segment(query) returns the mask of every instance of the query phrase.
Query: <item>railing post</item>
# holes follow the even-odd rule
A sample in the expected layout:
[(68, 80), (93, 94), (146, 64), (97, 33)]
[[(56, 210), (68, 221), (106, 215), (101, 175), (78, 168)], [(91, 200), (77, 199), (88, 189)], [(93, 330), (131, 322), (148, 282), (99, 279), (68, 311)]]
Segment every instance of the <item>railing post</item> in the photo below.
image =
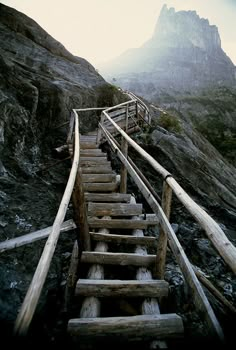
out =
[[(158, 241), (157, 249), (156, 264), (156, 268), (155, 272), (156, 278), (163, 279), (164, 279), (165, 267), (166, 258), (167, 244), (167, 233), (160, 226), (160, 231)], [(163, 185), (162, 200), (162, 208), (168, 220), (169, 220), (170, 216), (171, 209), (172, 191), (171, 187), (164, 181)]]
[(80, 245), (81, 243), (82, 251), (90, 251), (91, 249), (91, 244), (90, 239), (89, 228), (87, 220), (87, 212), (85, 199), (83, 187), (82, 182), (82, 175), (81, 168), (78, 168), (77, 174), (73, 191), (72, 198), (74, 210), (74, 220), (77, 226), (78, 229), (79, 227), (78, 234), (78, 240)]
[(138, 104), (138, 100), (136, 100), (136, 113), (137, 123), (139, 126), (139, 115)]
[[(98, 126), (97, 138), (96, 142), (98, 146), (99, 145), (101, 140), (102, 135), (102, 131), (100, 127)], [(103, 126), (103, 123), (105, 119), (105, 117), (103, 113), (101, 113), (101, 117), (100, 122)]]
[[(127, 170), (123, 163), (121, 166), (121, 176), (120, 189), (120, 193), (127, 193)], [(127, 159), (128, 157), (128, 142), (124, 139), (126, 138), (122, 137), (121, 144), (121, 151), (124, 155)], [(128, 127), (129, 110), (129, 106), (127, 104), (126, 109), (126, 123), (125, 130), (127, 133)]]

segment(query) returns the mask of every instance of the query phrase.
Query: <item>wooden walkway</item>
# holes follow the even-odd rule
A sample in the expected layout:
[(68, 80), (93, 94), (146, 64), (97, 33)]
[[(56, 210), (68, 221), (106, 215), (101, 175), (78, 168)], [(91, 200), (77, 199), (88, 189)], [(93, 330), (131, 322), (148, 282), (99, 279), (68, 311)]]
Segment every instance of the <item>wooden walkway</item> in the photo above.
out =
[(168, 314), (161, 314), (158, 302), (159, 298), (168, 297), (168, 283), (164, 280), (153, 279), (153, 268), (155, 264), (156, 238), (144, 236), (144, 229), (151, 225), (156, 225), (160, 222), (154, 214), (147, 215), (144, 219), (142, 204), (138, 204), (131, 194), (120, 193), (120, 178), (112, 169), (107, 154), (102, 152), (96, 143), (97, 136), (81, 136), (80, 143), (82, 151), (80, 161), (82, 173), (82, 182), (84, 187), (92, 251), (82, 251), (79, 270), (84, 275), (77, 280), (74, 295), (82, 301), (77, 312), (78, 317), (70, 319), (68, 323), (68, 331), (74, 340), (85, 346), (89, 344), (97, 345), (100, 341), (103, 345), (120, 342), (142, 341), (157, 342), (163, 345), (162, 339), (177, 337), (183, 335), (183, 323), (181, 318), (174, 313)]
[[(216, 289), (189, 261), (169, 222), (171, 203), (173, 193), (204, 231), (216, 250), (235, 274), (236, 272), (236, 249), (226, 236), (221, 228), (199, 205), (192, 200), (171, 174), (134, 141), (129, 135), (139, 130), (143, 123), (150, 123), (150, 116), (147, 106), (133, 94), (129, 93), (129, 101), (110, 108), (93, 108), (74, 110), (70, 118), (67, 142), (63, 149), (68, 148), (72, 163), (70, 175), (56, 216), (52, 227), (0, 244), (0, 252), (49, 236), (15, 323), (14, 335), (26, 335), (35, 312), (57, 243), (60, 232), (75, 229), (77, 233), (77, 240), (74, 245), (68, 276), (65, 297), (65, 309), (70, 310), (67, 331), (70, 338), (81, 348), (90, 349), (100, 347), (117, 348), (126, 344), (138, 344), (150, 349), (167, 347), (169, 338), (178, 338), (184, 335), (183, 320), (175, 313), (163, 313), (162, 301), (168, 297), (168, 283), (164, 280), (167, 245), (177, 262), (190, 291), (193, 302), (206, 330), (207, 337), (224, 342), (224, 334), (200, 283), (202, 283), (216, 296), (218, 300), (235, 312), (230, 304)], [(148, 181), (128, 155), (128, 147), (132, 147), (152, 167), (163, 182), (161, 201)], [(96, 131), (85, 135), (79, 134), (79, 113), (102, 110), (100, 122)], [(127, 179), (128, 173), (153, 212), (144, 215), (142, 204), (136, 202), (134, 195), (127, 193)], [(107, 154), (101, 148), (105, 141), (121, 163), (120, 175), (115, 173)], [(158, 241), (155, 237), (145, 236), (145, 230), (152, 225), (158, 225), (159, 229)], [(72, 199), (74, 214), (73, 220), (64, 221), (68, 206)]]

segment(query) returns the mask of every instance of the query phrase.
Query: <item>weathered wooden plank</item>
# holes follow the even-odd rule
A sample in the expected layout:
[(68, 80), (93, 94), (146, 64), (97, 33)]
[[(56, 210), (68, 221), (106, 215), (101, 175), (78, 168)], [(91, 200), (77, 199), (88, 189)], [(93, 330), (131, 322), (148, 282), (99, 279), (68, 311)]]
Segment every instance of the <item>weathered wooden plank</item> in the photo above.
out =
[(103, 163), (107, 161), (107, 156), (104, 156), (104, 154), (100, 157), (93, 156), (91, 157), (81, 156), (80, 158), (80, 162), (90, 162), (101, 163), (99, 162)]
[(118, 187), (118, 183), (116, 182), (112, 182), (110, 183), (85, 183), (83, 184), (84, 188), (84, 191), (91, 192), (110, 192), (115, 191)]
[[(50, 234), (52, 230), (52, 226), (51, 226), (44, 229), (40, 230), (15, 238), (5, 241), (1, 242), (0, 245), (0, 253), (12, 249), (28, 244), (32, 243), (38, 240), (46, 238)], [(76, 226), (73, 220), (66, 220), (62, 225), (60, 230), (61, 234), (63, 232), (69, 231), (76, 228)]]
[(83, 141), (84, 140), (80, 141), (80, 148), (83, 149), (95, 149), (99, 147), (96, 143), (97, 142)]
[(105, 227), (111, 229), (117, 228), (118, 229), (136, 229), (134, 228), (141, 229), (145, 229), (149, 226), (153, 226), (159, 224), (159, 220), (154, 221), (144, 220), (140, 220), (120, 219), (113, 219), (105, 221), (102, 219), (100, 219), (88, 218), (88, 221), (89, 227), (94, 228), (100, 228)]
[(106, 154), (101, 151), (101, 149), (89, 149), (87, 150), (81, 150), (80, 153), (81, 157), (102, 157), (106, 155)]
[(157, 245), (157, 239), (154, 237), (139, 237), (127, 235), (109, 234), (107, 235), (98, 233), (90, 232), (91, 238), (96, 241), (102, 241), (119, 244), (125, 243), (123, 244), (140, 245), (144, 245), (150, 247), (156, 247)]
[(151, 265), (155, 263), (155, 255), (149, 255), (145, 256), (137, 254), (127, 253), (112, 253), (86, 252), (82, 252), (81, 262), (86, 263), (103, 264), (120, 265), (124, 266), (126, 265), (143, 266), (147, 266)]
[[(156, 278), (164, 279), (165, 269), (166, 256), (167, 246), (167, 239), (168, 239), (166, 231), (161, 228), (160, 227), (160, 231), (158, 239), (157, 258), (156, 263), (155, 274)], [(170, 219), (171, 204), (172, 196), (172, 190), (170, 186), (164, 181), (163, 185), (162, 200), (162, 207), (165, 214), (168, 220)]]
[(112, 169), (110, 165), (107, 165), (103, 164), (105, 165), (88, 166), (85, 165), (81, 167), (82, 171), (82, 174), (99, 174), (112, 173)]
[(103, 338), (112, 337), (117, 337), (117, 339), (127, 341), (134, 341), (145, 340), (155, 338), (169, 338), (183, 336), (183, 325), (182, 320), (177, 314), (164, 314), (162, 315), (142, 315), (126, 317), (111, 317), (83, 319), (70, 319), (68, 325), (68, 330), (69, 334), (78, 336), (82, 339)]
[(82, 175), (82, 179), (83, 183), (99, 183), (114, 182), (116, 180), (116, 176), (113, 172), (113, 174), (84, 174)]
[(96, 280), (79, 279), (76, 285), (75, 295), (84, 296), (92, 296), (100, 298), (107, 297), (153, 297), (168, 296), (168, 283), (163, 280), (154, 281), (154, 280), (139, 281), (133, 280)]
[(85, 197), (88, 202), (120, 202), (118, 203), (126, 202), (130, 202), (131, 196), (130, 194), (111, 193), (106, 194), (102, 193), (85, 193)]
[(142, 204), (133, 204), (113, 203), (94, 203), (90, 202), (89, 204), (88, 202), (88, 215), (91, 216), (102, 216), (106, 215), (113, 216), (127, 216), (138, 215), (142, 214)]

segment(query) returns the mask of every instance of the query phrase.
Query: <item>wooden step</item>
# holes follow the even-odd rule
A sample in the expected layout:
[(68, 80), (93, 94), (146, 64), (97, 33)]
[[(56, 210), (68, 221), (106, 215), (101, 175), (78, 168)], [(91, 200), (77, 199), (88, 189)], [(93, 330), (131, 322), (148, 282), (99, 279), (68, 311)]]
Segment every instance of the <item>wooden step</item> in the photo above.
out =
[(93, 149), (100, 148), (98, 147), (100, 146), (95, 143), (97, 142), (85, 141), (80, 140), (80, 148), (83, 149)]
[(131, 280), (113, 280), (79, 279), (76, 285), (75, 295), (80, 296), (85, 296), (87, 297), (92, 296), (100, 298), (107, 297), (166, 297), (168, 294), (168, 288), (169, 284), (163, 280), (147, 280), (143, 281)]
[(157, 225), (159, 224), (159, 220), (154, 221), (133, 219), (114, 219), (108, 220), (102, 219), (88, 218), (88, 223), (90, 228), (97, 228), (118, 229), (145, 229), (149, 226), (153, 225)]
[(120, 265), (124, 266), (128, 265), (139, 266), (145, 266), (143, 267), (149, 266), (155, 263), (156, 259), (156, 255), (145, 255), (145, 256), (137, 254), (129, 253), (124, 253), (96, 252), (84, 251), (83, 253), (82, 251), (81, 262), (84, 263), (101, 264)]
[(118, 188), (119, 184), (118, 182), (110, 182), (106, 183), (84, 183), (83, 185), (84, 191), (89, 192), (112, 192), (116, 190)]
[(88, 205), (88, 215), (91, 216), (129, 216), (138, 215), (142, 214), (142, 204), (132, 204), (112, 203), (94, 203), (90, 202)]
[(118, 203), (125, 202), (130, 202), (131, 196), (130, 194), (112, 193), (107, 194), (101, 193), (85, 193), (85, 197), (86, 201), (91, 202), (120, 202)]
[(98, 163), (102, 162), (103, 163), (107, 161), (107, 156), (104, 156), (104, 154), (100, 157), (93, 156), (91, 157), (81, 156), (80, 159), (80, 161), (92, 162), (93, 164), (94, 162)]
[(82, 170), (82, 174), (99, 174), (112, 173), (112, 169), (110, 165), (107, 165), (103, 164), (105, 165), (88, 166), (84, 165), (81, 169)]
[(116, 176), (113, 172), (113, 174), (82, 174), (82, 179), (83, 183), (101, 183), (114, 182), (116, 180)]
[(127, 235), (109, 234), (103, 233), (105, 234), (100, 233), (90, 232), (90, 234), (91, 238), (95, 241), (100, 241), (110, 243), (123, 244), (140, 245), (144, 245), (144, 246), (156, 248), (157, 246), (157, 238), (153, 237), (148, 237), (144, 236), (142, 237)]
[(93, 156), (97, 157), (106, 156), (106, 153), (103, 153), (101, 149), (93, 149), (83, 150), (84, 149), (80, 150), (80, 156), (85, 157), (95, 157)]
[(158, 315), (143, 315), (124, 317), (121, 316), (117, 317), (106, 317), (73, 319), (69, 320), (68, 327), (67, 329), (70, 335), (74, 336), (78, 336), (80, 340), (92, 340), (93, 338), (101, 340), (106, 340), (109, 338), (116, 339), (116, 341), (140, 341), (150, 339), (158, 339), (178, 337), (182, 336), (184, 331), (183, 324), (181, 317), (175, 314), (162, 314)]
[(106, 167), (111, 166), (111, 162), (103, 159), (102, 160), (100, 156), (99, 158), (96, 158), (101, 160), (99, 161), (89, 161), (83, 160), (83, 159), (79, 161), (79, 165), (82, 167), (101, 167), (102, 166)]

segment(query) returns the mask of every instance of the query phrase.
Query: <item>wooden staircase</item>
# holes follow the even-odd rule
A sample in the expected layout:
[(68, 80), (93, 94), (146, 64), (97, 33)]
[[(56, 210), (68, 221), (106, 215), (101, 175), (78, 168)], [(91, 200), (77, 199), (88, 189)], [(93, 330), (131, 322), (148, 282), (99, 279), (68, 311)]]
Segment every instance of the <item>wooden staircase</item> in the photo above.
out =
[(92, 250), (82, 252), (79, 269), (80, 275), (75, 287), (75, 301), (78, 297), (79, 309), (76, 313), (75, 318), (70, 319), (68, 323), (68, 332), (74, 342), (78, 343), (81, 348), (97, 348), (98, 344), (104, 347), (116, 346), (120, 344), (149, 342), (152, 349), (156, 344), (161, 348), (167, 347), (164, 339), (182, 336), (183, 332), (183, 326), (182, 319), (176, 314), (160, 314), (158, 299), (168, 296), (168, 283), (163, 280), (155, 280), (152, 276), (152, 271), (156, 258), (156, 254), (149, 254), (147, 250), (156, 251), (156, 238), (144, 236), (144, 230), (150, 225), (158, 225), (158, 218), (153, 214), (143, 215), (142, 204), (136, 203), (135, 198), (129, 194), (119, 193), (119, 177), (112, 169), (106, 153), (99, 149), (96, 143), (96, 135), (80, 136), (81, 155), (79, 160), (82, 172), (82, 180), (87, 211)]

